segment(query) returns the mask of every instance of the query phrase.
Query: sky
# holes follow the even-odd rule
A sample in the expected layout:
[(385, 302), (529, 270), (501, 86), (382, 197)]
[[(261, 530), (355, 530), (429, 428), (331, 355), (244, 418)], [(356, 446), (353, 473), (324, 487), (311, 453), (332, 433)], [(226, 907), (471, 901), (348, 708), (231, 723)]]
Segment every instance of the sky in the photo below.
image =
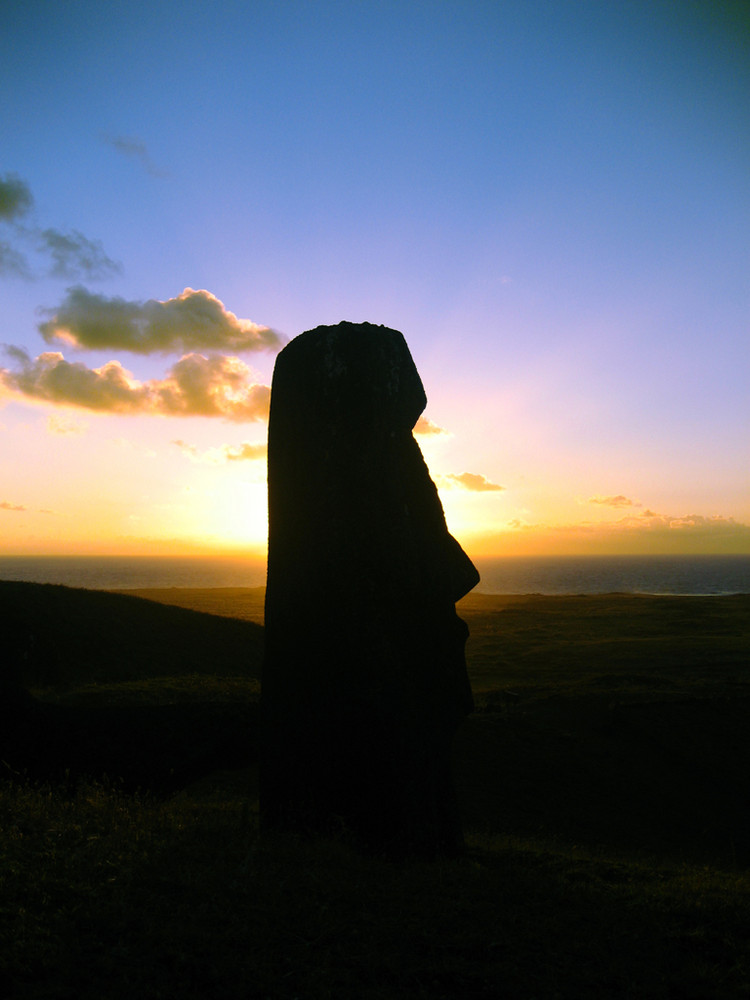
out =
[(98, 554), (263, 553), (266, 539), (266, 422), (274, 356), (287, 340), (320, 324), (368, 321), (402, 331), (420, 372), (429, 401), (416, 435), (441, 496), (449, 527), (471, 555), (750, 552), (750, 4), (743, 2), (564, 0), (249, 0), (212, 3), (164, 0), (4, 0), (0, 65), (0, 554)]

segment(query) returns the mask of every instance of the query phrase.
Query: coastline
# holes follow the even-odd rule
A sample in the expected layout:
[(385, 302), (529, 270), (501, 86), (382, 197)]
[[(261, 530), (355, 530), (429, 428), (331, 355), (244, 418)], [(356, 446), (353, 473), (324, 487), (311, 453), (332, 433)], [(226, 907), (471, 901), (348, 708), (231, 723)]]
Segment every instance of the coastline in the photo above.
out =
[[(698, 596), (750, 593), (750, 554), (682, 556), (674, 555), (624, 556), (550, 556), (481, 558), (469, 553), (482, 577), (473, 592), (496, 595), (570, 595), (623, 593)], [(266, 566), (264, 557), (164, 556), (19, 556), (0, 555), (0, 580), (56, 584), (93, 590), (108, 590), (250, 588), (265, 586)]]

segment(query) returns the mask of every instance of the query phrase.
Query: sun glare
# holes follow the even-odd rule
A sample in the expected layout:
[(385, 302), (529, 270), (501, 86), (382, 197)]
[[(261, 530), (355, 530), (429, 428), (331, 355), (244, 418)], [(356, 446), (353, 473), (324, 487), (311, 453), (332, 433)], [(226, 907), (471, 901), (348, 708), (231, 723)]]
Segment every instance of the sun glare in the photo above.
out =
[(242, 482), (234, 484), (232, 489), (216, 495), (210, 509), (210, 526), (206, 533), (224, 546), (240, 548), (265, 549), (267, 543), (268, 523), (266, 482)]

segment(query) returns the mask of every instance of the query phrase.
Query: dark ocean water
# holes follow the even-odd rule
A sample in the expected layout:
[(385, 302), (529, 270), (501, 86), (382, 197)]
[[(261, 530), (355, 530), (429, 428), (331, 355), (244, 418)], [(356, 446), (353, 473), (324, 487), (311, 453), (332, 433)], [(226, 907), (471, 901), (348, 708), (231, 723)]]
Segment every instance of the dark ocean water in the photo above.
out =
[[(477, 592), (505, 594), (591, 594), (615, 592), (674, 595), (717, 595), (750, 592), (750, 555), (717, 556), (615, 556), (504, 558), (475, 560), (482, 578)], [(139, 589), (151, 587), (257, 587), (265, 584), (265, 561), (207, 557), (22, 557), (0, 556), (0, 579), (62, 584), (91, 589)]]
[(487, 593), (522, 594), (589, 594), (621, 592), (660, 595), (718, 595), (750, 592), (750, 556), (711, 555), (707, 556), (670, 556), (606, 556), (511, 558), (476, 561), (483, 578), (476, 590)]

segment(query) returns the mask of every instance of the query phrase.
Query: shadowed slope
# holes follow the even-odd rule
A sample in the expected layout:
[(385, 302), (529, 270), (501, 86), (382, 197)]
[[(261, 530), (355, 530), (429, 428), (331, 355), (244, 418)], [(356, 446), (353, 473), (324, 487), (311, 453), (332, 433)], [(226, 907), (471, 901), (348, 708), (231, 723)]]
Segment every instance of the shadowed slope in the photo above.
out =
[(39, 778), (104, 774), (132, 785), (166, 792), (217, 768), (246, 766), (257, 754), (257, 691), (264, 631), (257, 625), (162, 605), (132, 597), (39, 584), (0, 582), (0, 597), (8, 655), (0, 679), (0, 756), (4, 771)]
[(40, 688), (86, 682), (109, 682), (191, 674), (259, 677), (262, 658), (263, 628), (252, 623), (228, 620), (190, 610), (165, 606), (126, 595), (51, 585), (0, 581), (0, 607), (3, 613), (5, 642), (15, 652), (21, 671), (20, 681), (27, 687)]

